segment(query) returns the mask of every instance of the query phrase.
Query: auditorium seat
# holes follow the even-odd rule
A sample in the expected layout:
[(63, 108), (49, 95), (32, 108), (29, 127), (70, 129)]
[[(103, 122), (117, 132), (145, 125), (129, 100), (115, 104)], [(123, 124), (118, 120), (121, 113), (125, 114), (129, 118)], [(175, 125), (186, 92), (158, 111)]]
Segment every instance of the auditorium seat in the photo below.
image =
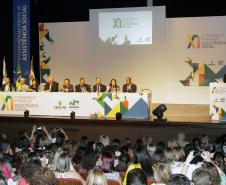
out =
[(109, 179), (108, 180), (107, 179), (108, 185), (120, 185), (120, 183), (118, 181)]
[(149, 179), (148, 177), (148, 185), (150, 185), (156, 182), (155, 181), (154, 179)]
[(81, 181), (77, 179), (67, 178), (59, 178), (61, 179), (57, 179), (57, 185), (83, 185)]
[(126, 172), (120, 172), (120, 176), (123, 181), (126, 174)]
[(88, 173), (80, 173), (80, 174), (84, 180), (86, 180), (88, 175)]

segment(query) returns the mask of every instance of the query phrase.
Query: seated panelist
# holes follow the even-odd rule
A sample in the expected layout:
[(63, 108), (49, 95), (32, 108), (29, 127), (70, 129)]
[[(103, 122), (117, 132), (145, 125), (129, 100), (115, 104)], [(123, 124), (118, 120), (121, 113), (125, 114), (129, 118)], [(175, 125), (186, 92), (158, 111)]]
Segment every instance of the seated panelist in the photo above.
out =
[(74, 92), (74, 88), (72, 84), (70, 84), (70, 79), (65, 79), (63, 85), (60, 89), (61, 92)]
[(83, 78), (80, 78), (79, 84), (75, 86), (75, 92), (91, 92), (91, 86), (85, 83), (85, 78), (81, 77)]
[(106, 86), (101, 83), (101, 78), (100, 77), (96, 77), (96, 83), (93, 87), (93, 92), (105, 92), (106, 90)]
[(107, 89), (107, 92), (113, 92), (111, 93), (118, 92), (120, 91), (120, 88), (117, 84), (116, 79), (112, 79)]
[(44, 91), (49, 92), (58, 92), (59, 90), (59, 83), (55, 81), (53, 77), (52, 76), (48, 76), (48, 82), (45, 84)]
[(126, 80), (126, 82), (123, 86), (123, 92), (136, 93), (137, 91), (137, 86), (133, 83), (132, 82), (131, 77), (127, 77)]
[(18, 81), (16, 91), (19, 92), (28, 92), (29, 90), (29, 86), (25, 84), (26, 82), (26, 78), (22, 77), (20, 77)]
[(30, 87), (30, 90), (28, 91), (33, 92), (38, 92), (39, 90), (39, 85), (37, 80), (36, 79), (32, 79)]
[(2, 84), (1, 89), (1, 91), (7, 92), (11, 92), (15, 90), (13, 84), (10, 83), (10, 78), (9, 77), (5, 77), (4, 80), (4, 84)]

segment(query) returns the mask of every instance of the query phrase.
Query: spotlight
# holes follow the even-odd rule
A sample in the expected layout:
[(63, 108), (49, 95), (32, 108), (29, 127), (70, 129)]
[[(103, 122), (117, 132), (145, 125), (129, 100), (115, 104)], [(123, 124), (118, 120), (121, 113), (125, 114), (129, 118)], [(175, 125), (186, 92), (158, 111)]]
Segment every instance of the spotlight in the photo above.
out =
[(24, 117), (27, 118), (29, 117), (29, 110), (25, 110), (24, 113)]
[(163, 118), (163, 114), (167, 109), (166, 105), (164, 104), (160, 104), (159, 106), (154, 109), (152, 113), (158, 118), (153, 120), (159, 122), (165, 122), (168, 120), (165, 118)]
[(121, 112), (117, 112), (115, 116), (116, 116), (116, 120), (121, 120), (122, 118), (122, 113)]
[(75, 119), (75, 112), (73, 110), (70, 114), (70, 118), (73, 119)]

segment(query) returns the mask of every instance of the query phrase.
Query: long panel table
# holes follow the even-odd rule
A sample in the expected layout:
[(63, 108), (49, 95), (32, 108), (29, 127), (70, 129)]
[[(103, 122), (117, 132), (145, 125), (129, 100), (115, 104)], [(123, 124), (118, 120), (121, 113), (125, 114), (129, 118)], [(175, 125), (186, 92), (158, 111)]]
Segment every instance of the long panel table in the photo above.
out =
[(40, 116), (70, 116), (71, 112), (75, 112), (75, 116), (86, 117), (94, 116), (100, 118), (114, 118), (117, 112), (122, 112), (122, 118), (131, 118), (146, 119), (150, 117), (151, 93), (117, 93), (78, 93), (46, 92), (0, 92), (0, 115), (24, 115), (24, 111), (27, 110), (29, 111), (29, 115)]

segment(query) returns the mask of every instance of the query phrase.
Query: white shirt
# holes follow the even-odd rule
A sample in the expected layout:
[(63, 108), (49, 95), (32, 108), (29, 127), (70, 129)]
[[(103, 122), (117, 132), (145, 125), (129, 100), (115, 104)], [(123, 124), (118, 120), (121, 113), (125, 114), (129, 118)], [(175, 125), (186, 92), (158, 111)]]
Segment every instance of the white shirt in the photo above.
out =
[(6, 84), (4, 90), (6, 92), (10, 92), (10, 85), (8, 84)]

